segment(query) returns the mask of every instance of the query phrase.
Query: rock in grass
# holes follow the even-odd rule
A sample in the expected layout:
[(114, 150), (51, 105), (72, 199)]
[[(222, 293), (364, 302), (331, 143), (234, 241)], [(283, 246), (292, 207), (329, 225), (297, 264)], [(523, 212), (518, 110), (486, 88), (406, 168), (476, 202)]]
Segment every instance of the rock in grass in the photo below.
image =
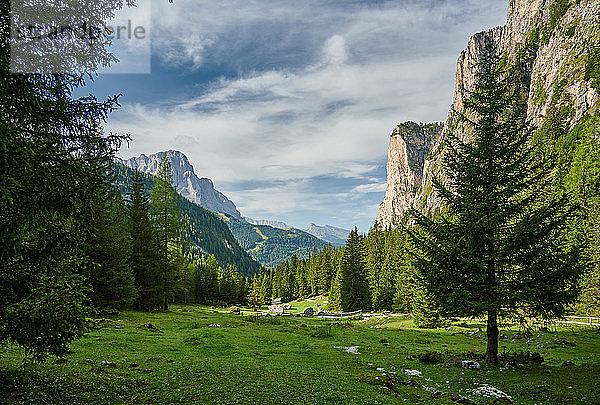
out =
[(437, 399), (444, 397), (444, 393), (438, 390), (437, 390), (432, 393), (432, 398)]
[(461, 363), (462, 367), (468, 368), (471, 369), (480, 369), (481, 367), (480, 363), (470, 360), (463, 360)]
[(307, 307), (303, 313), (303, 316), (307, 317), (311, 317), (315, 315), (315, 311), (312, 307)]

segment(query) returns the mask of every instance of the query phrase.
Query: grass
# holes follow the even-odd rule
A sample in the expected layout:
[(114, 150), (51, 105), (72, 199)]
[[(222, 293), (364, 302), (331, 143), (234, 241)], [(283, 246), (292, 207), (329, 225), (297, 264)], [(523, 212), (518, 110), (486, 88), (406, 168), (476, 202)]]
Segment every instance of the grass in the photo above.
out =
[[(600, 334), (597, 330), (581, 328), (552, 330), (527, 336), (515, 329), (502, 330), (501, 351), (508, 353), (539, 352), (544, 359), (544, 363), (527, 362), (528, 355), (515, 356), (510, 367), (483, 364), (480, 370), (462, 368), (459, 361), (477, 359), (486, 345), (482, 325), (475, 322), (457, 323), (446, 329), (430, 330), (413, 329), (411, 319), (393, 317), (331, 324), (326, 320), (303, 318), (259, 318), (235, 315), (193, 306), (174, 306), (171, 312), (155, 314), (127, 312), (103, 321), (101, 327), (72, 345), (73, 352), (63, 360), (39, 365), (21, 365), (22, 352), (15, 348), (4, 348), (0, 353), (0, 403), (197, 403), (248, 404), (293, 403), (385, 404), (392, 403), (452, 403), (452, 395), (468, 397), (475, 403), (489, 404), (496, 398), (483, 396), (489, 386), (507, 393), (516, 404), (553, 403), (600, 403), (600, 393), (596, 385), (600, 378)], [(561, 367), (565, 360), (574, 362), (575, 366)]]

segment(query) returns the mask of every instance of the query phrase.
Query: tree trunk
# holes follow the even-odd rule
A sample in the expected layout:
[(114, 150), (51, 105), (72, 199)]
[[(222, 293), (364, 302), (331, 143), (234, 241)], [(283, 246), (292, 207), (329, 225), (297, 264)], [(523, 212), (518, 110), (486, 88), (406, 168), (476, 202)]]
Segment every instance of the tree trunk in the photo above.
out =
[(499, 330), (497, 324), (497, 310), (488, 310), (487, 331), (487, 339), (486, 362), (493, 363), (499, 363), (498, 356), (498, 342)]

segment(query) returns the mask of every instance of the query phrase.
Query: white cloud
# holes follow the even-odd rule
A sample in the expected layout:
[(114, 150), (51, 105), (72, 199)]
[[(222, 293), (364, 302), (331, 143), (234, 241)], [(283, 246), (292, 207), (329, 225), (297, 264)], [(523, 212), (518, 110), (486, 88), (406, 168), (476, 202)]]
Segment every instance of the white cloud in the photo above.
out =
[[(506, 6), (495, 0), (413, 1), (384, 2), (382, 7), (359, 2), (270, 0), (258, 2), (177, 0), (174, 6), (162, 1), (155, 2), (155, 33), (154, 52), (167, 67), (179, 67), (188, 72), (220, 67), (229, 71), (227, 77), (197, 86), (197, 94), (169, 103), (125, 104), (124, 109), (112, 117), (106, 129), (133, 134), (132, 148), (120, 152), (124, 157), (173, 148), (182, 150), (188, 157), (199, 175), (212, 178), (218, 187), (239, 206), (244, 215), (259, 218), (278, 217), (292, 224), (302, 221), (295, 213), (302, 210), (329, 218), (339, 217), (336, 225), (349, 228), (354, 220), (366, 224), (376, 217), (376, 201), (359, 202), (385, 190), (385, 179), (375, 176), (374, 172), (387, 154), (389, 135), (396, 124), (404, 120), (437, 121), (445, 119), (453, 91), (456, 60), (471, 34), (503, 22)], [(340, 192), (331, 192), (325, 184), (317, 191), (306, 182), (323, 176), (359, 180)], [(276, 186), (248, 188), (243, 184), (254, 181), (273, 182)], [(356, 205), (346, 205), (350, 195)]]
[(154, 36), (154, 45), (155, 49), (160, 49), (160, 56), (164, 63), (172, 67), (179, 67), (186, 66), (192, 71), (197, 70), (202, 67), (204, 60), (204, 52), (206, 48), (214, 43), (214, 39), (209, 37), (204, 36), (200, 33), (196, 32), (190, 32), (185, 36), (167, 37), (160, 35)]
[(346, 50), (346, 43), (343, 37), (339, 35), (335, 35), (330, 38), (326, 41), (324, 48), (325, 59), (326, 63), (336, 66), (342, 65), (346, 63), (348, 56)]
[(387, 184), (385, 183), (372, 183), (370, 184), (366, 184), (360, 185), (352, 189), (351, 193), (354, 193), (363, 194), (381, 192), (385, 192)]

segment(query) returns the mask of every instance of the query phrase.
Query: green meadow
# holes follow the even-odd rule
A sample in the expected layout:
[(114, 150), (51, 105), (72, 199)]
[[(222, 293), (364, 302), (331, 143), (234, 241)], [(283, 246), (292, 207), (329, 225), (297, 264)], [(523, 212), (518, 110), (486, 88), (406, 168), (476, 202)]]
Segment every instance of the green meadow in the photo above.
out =
[[(486, 349), (483, 325), (473, 322), (457, 321), (435, 330), (416, 329), (407, 317), (380, 317), (367, 320), (343, 321), (296, 317), (255, 317), (250, 310), (240, 315), (198, 306), (174, 306), (171, 311), (164, 313), (127, 312), (96, 320), (96, 328), (71, 346), (73, 352), (62, 359), (53, 359), (43, 364), (23, 364), (23, 352), (17, 348), (5, 348), (0, 354), (0, 403), (76, 403), (116, 404), (125, 403), (219, 403), (223, 404), (328, 403), (350, 404), (427, 403), (525, 404), (600, 403), (600, 331), (590, 327), (550, 328), (543, 332), (526, 333), (518, 328), (502, 328), (500, 345), (503, 358), (500, 366), (481, 363), (481, 369), (469, 369), (462, 366), (462, 360), (478, 360)], [(307, 302), (294, 303), (294, 310), (305, 309)], [(562, 365), (568, 360), (574, 365)]]

